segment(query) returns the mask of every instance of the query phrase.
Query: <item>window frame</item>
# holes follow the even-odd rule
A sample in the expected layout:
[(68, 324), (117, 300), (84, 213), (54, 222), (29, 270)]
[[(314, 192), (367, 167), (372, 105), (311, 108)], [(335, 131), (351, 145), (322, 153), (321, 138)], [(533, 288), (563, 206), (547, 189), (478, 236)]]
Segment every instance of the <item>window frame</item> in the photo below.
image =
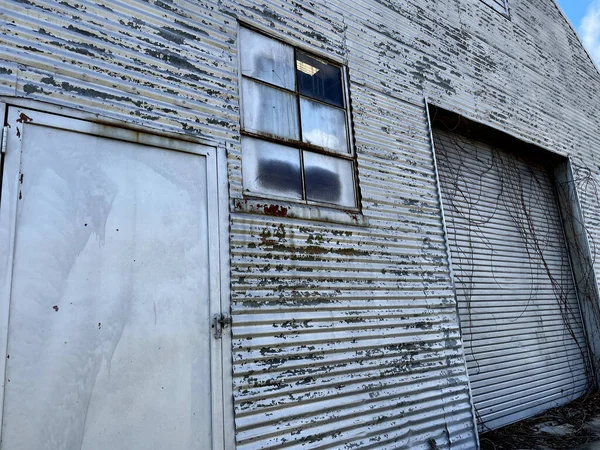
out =
[[(238, 77), (240, 117), (240, 137), (247, 137), (293, 148), (299, 151), (302, 192), (303, 199), (296, 199), (288, 197), (249, 191), (244, 188), (242, 174), (242, 186), (244, 198), (269, 199), (301, 205), (315, 206), (338, 210), (361, 212), (361, 198), (359, 194), (358, 171), (352, 119), (348, 71), (346, 64), (342, 63), (304, 46), (291, 43), (273, 34), (246, 23), (238, 22), (237, 44), (238, 56)], [(281, 137), (262, 132), (248, 131), (244, 123), (243, 79), (295, 96), (297, 112), (298, 140)], [(241, 68), (242, 48), (240, 36), (243, 28), (290, 47), (293, 51), (294, 91), (252, 77), (243, 75)], [(304, 162), (304, 155), (305, 151), (349, 161), (352, 166), (352, 185), (354, 201), (353, 207), (332, 203), (321, 202), (307, 199), (306, 190)], [(346, 143), (347, 153), (335, 152), (324, 147), (308, 143), (303, 141), (301, 110), (301, 101), (302, 97), (317, 104), (344, 111), (346, 130)], [(343, 108), (305, 95), (300, 93), (297, 72), (297, 59), (298, 51), (339, 69), (340, 68)]]
[[(509, 8), (508, 1), (510, 0), (479, 0), (481, 1), (488, 6), (497, 12), (508, 18), (510, 16), (509, 12)], [(498, 2), (502, 2), (503, 6), (498, 5)]]

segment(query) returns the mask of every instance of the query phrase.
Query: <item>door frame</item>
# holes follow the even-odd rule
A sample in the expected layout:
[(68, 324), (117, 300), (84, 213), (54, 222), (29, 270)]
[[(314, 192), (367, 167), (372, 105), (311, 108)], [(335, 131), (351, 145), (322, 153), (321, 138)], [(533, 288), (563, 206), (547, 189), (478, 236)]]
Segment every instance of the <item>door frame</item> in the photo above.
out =
[(434, 174), (442, 228), (444, 239), (447, 266), (449, 275), (449, 280), (451, 285), (455, 307), (455, 316), (460, 334), (463, 365), (467, 381), (468, 395), (471, 412), (471, 419), (472, 429), (476, 446), (476, 449), (480, 449), (480, 445), (477, 416), (471, 384), (471, 378), (468, 371), (466, 356), (464, 349), (462, 328), (461, 326), (455, 276), (454, 275), (450, 244), (444, 210), (442, 193), (437, 162), (437, 157), (433, 132), (431, 115), (428, 98), (424, 96), (424, 105), (427, 124), (427, 130), (429, 134), (429, 142), (431, 151)]
[[(213, 142), (170, 133), (152, 134), (157, 130), (150, 130), (115, 121), (108, 124), (91, 121), (91, 114), (83, 114), (61, 107), (26, 102), (26, 107), (5, 103), (0, 98), (0, 125), (8, 127), (7, 142), (2, 144), (7, 150), (4, 156), (4, 167), (0, 176), (1, 186), (0, 217), (0, 421), (3, 415), (9, 316), (13, 264), (19, 197), (21, 147), (26, 128), (36, 126), (60, 129), (152, 147), (198, 155), (206, 158), (207, 197), (210, 306), (210, 317), (230, 310), (229, 274), (229, 210), (227, 173), (225, 148)], [(215, 339), (211, 331), (211, 323), (206, 323), (206, 331), (211, 337), (211, 360), (212, 422), (212, 450), (234, 449), (232, 385), (231, 338), (230, 333), (223, 333), (223, 339)], [(0, 441), (3, 427), (0, 422)], [(88, 116), (82, 121), (81, 115)]]

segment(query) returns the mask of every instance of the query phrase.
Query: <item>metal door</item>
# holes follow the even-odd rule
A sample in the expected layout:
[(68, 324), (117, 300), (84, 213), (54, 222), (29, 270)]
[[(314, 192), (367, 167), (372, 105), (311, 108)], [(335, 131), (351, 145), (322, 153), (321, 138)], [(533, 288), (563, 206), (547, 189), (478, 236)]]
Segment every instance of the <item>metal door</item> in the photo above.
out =
[(211, 333), (212, 316), (220, 312), (216, 180), (216, 157), (214, 149), (97, 124), (14, 108), (8, 111), (8, 138), (0, 216), (0, 343), (6, 350), (1, 449), (222, 449), (221, 349)]
[(436, 129), (434, 135), (440, 182), (455, 280), (461, 327), (473, 397), (481, 429), (496, 428), (535, 414), (578, 397), (586, 391), (591, 375), (584, 330), (558, 206), (551, 177), (539, 160), (503, 150), (448, 131)]

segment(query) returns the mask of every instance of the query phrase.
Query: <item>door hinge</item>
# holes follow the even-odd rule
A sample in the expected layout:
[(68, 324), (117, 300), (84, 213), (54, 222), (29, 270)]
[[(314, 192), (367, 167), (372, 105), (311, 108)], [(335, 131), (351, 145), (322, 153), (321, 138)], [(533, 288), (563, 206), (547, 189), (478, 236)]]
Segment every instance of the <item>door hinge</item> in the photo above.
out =
[(7, 144), (8, 136), (8, 126), (4, 126), (2, 130), (2, 135), (0, 139), (0, 143), (1, 153), (6, 153)]
[(216, 339), (221, 339), (223, 334), (223, 329), (225, 329), (232, 324), (232, 318), (226, 314), (221, 313), (219, 314), (215, 314), (213, 318), (213, 322), (212, 327), (214, 331), (214, 335)]

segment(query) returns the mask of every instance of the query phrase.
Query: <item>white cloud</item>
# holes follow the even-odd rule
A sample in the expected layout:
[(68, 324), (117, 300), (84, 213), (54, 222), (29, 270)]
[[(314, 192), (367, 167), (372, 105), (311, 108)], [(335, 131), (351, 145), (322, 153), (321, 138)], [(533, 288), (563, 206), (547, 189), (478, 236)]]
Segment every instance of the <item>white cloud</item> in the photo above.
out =
[(579, 29), (580, 34), (584, 45), (587, 49), (596, 63), (596, 64), (600, 66), (600, 0), (594, 0), (588, 7), (585, 15), (582, 19)]

